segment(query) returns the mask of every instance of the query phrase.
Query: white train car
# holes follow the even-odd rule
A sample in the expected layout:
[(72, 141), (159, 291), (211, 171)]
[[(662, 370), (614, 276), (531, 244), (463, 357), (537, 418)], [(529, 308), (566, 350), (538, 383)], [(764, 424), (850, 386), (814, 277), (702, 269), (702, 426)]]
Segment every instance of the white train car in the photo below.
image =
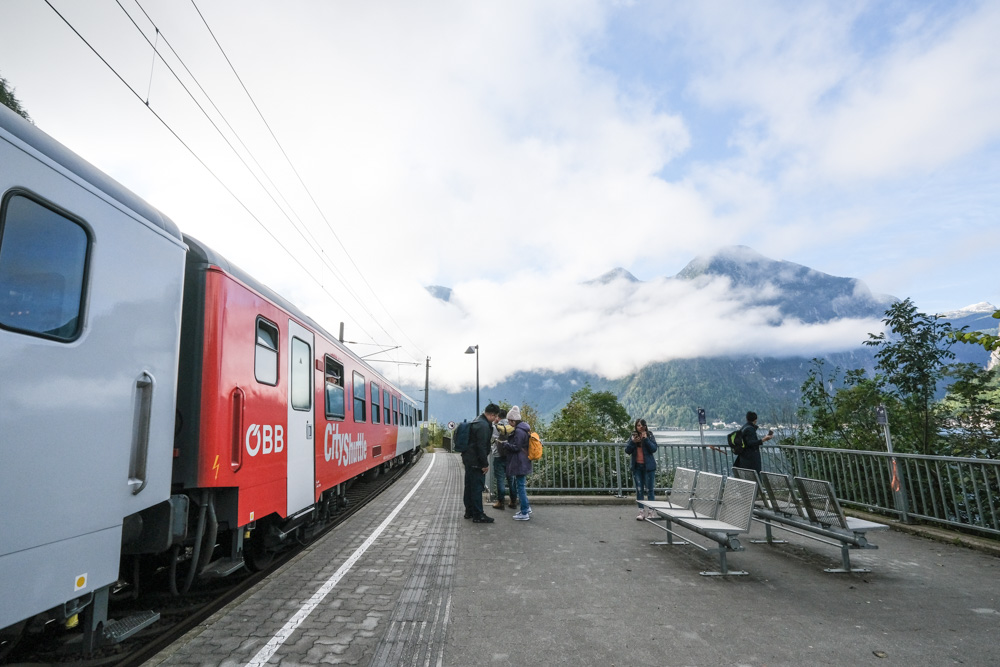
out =
[(10, 627), (47, 610), (55, 620), (75, 622), (78, 614), (96, 624), (104, 618), (109, 588), (118, 578), (125, 519), (170, 498), (170, 490), (185, 248), (180, 231), (169, 219), (0, 104), (0, 476), (0, 628)]

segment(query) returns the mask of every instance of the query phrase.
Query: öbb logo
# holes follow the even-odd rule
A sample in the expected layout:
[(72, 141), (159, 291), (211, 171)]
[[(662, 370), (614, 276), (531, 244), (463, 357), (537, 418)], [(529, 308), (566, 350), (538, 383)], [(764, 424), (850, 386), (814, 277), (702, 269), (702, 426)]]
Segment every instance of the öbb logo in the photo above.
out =
[(277, 453), (282, 451), (284, 446), (282, 425), (266, 425), (251, 424), (246, 431), (245, 440), (246, 451), (251, 456), (255, 456), (260, 452), (265, 455), (273, 452)]
[(324, 457), (326, 461), (334, 461), (341, 466), (346, 466), (365, 459), (367, 451), (367, 446), (363, 434), (359, 434), (358, 438), (352, 441), (350, 434), (340, 434), (338, 425), (332, 424), (327, 424), (324, 439)]

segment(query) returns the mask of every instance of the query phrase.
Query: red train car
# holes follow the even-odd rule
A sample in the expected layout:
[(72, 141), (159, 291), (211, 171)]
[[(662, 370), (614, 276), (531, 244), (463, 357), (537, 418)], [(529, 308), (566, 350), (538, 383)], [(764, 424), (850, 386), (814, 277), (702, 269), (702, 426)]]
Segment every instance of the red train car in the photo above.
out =
[[(195, 240), (185, 236), (189, 249), (186, 266), (177, 408), (178, 412), (174, 473), (175, 493), (188, 495), (200, 510), (190, 515), (195, 544), (203, 543), (199, 569), (210, 571), (211, 550), (226, 530), (231, 538), (214, 568), (219, 575), (241, 566), (245, 554), (251, 566), (301, 527), (312, 523), (341, 503), (349, 480), (409, 458), (416, 446), (418, 414), (411, 400), (299, 310)], [(253, 549), (243, 549), (248, 537)]]

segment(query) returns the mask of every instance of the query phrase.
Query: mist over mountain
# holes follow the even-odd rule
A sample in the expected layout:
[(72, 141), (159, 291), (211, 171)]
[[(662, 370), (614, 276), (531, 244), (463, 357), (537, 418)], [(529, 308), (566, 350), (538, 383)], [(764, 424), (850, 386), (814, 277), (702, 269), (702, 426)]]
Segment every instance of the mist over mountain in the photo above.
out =
[(729, 279), (735, 287), (747, 289), (746, 306), (751, 307), (776, 306), (783, 316), (796, 318), (805, 323), (825, 322), (833, 319), (879, 317), (897, 298), (885, 295), (877, 296), (859, 279), (832, 276), (795, 263), (770, 259), (745, 246), (731, 246), (710, 255), (696, 258), (677, 274), (676, 280), (703, 281), (708, 277), (724, 277)]
[[(802, 340), (785, 355), (773, 351), (708, 354), (658, 361), (650, 357), (634, 371), (612, 378), (588, 369), (582, 358), (580, 368), (568, 370), (523, 370), (512, 373), (502, 381), (480, 387), (481, 408), (491, 401), (532, 404), (547, 422), (564, 406), (573, 392), (588, 384), (596, 391), (613, 391), (632, 415), (642, 416), (659, 426), (697, 428), (696, 408), (705, 407), (709, 422), (740, 422), (749, 408), (772, 420), (792, 420), (799, 405), (800, 390), (815, 357), (826, 360), (829, 369), (874, 369), (874, 350), (862, 344), (867, 336), (851, 329), (851, 338), (842, 342), (840, 351), (830, 350), (826, 340), (813, 351)], [(617, 309), (624, 308), (645, 289), (689, 296), (692, 289), (717, 299), (723, 284), (732, 315), (717, 324), (738, 339), (748, 318), (757, 335), (791, 325), (806, 333), (827, 328), (835, 330), (845, 321), (868, 322), (870, 333), (878, 333), (885, 311), (897, 298), (875, 294), (859, 279), (833, 276), (792, 262), (772, 260), (745, 246), (732, 246), (693, 260), (675, 276), (642, 281), (620, 267), (580, 284), (595, 293), (594, 306), (604, 317), (618, 318)], [(475, 416), (475, 390), (449, 393), (431, 386), (430, 415), (441, 423)], [(967, 326), (973, 330), (996, 331), (998, 322), (991, 317), (994, 307), (985, 302), (943, 314), (956, 328)], [(959, 344), (952, 348), (959, 360), (985, 365), (990, 357), (981, 347)], [(427, 288), (446, 302), (452, 295), (445, 287)], [(596, 297), (613, 289), (617, 303)]]
[(630, 283), (635, 283), (642, 282), (624, 268), (618, 267), (594, 279), (582, 282), (583, 285), (606, 285), (616, 281), (621, 280)]

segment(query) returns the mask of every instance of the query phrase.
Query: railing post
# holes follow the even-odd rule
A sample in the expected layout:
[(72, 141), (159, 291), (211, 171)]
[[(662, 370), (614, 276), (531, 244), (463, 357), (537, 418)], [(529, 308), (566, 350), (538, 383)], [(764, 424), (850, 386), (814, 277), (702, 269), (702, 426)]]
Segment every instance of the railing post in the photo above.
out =
[(621, 448), (616, 446), (615, 445), (616, 471), (618, 489), (617, 498), (623, 498), (623, 490), (621, 468), (620, 461), (621, 463)]
[(897, 459), (894, 455), (888, 419), (888, 414), (884, 405), (880, 404), (876, 409), (876, 422), (883, 426), (887, 449), (890, 456), (891, 487), (893, 492), (895, 509), (900, 512), (901, 522), (910, 523), (908, 515), (908, 500), (906, 495), (905, 482), (903, 475), (899, 468)]
[(893, 492), (895, 508), (900, 512), (900, 519), (902, 523), (907, 524), (913, 523), (908, 514), (908, 498), (906, 488), (905, 477), (901, 466), (899, 466), (897, 458), (894, 455), (890, 460), (891, 464), (892, 480), (891, 484)]

